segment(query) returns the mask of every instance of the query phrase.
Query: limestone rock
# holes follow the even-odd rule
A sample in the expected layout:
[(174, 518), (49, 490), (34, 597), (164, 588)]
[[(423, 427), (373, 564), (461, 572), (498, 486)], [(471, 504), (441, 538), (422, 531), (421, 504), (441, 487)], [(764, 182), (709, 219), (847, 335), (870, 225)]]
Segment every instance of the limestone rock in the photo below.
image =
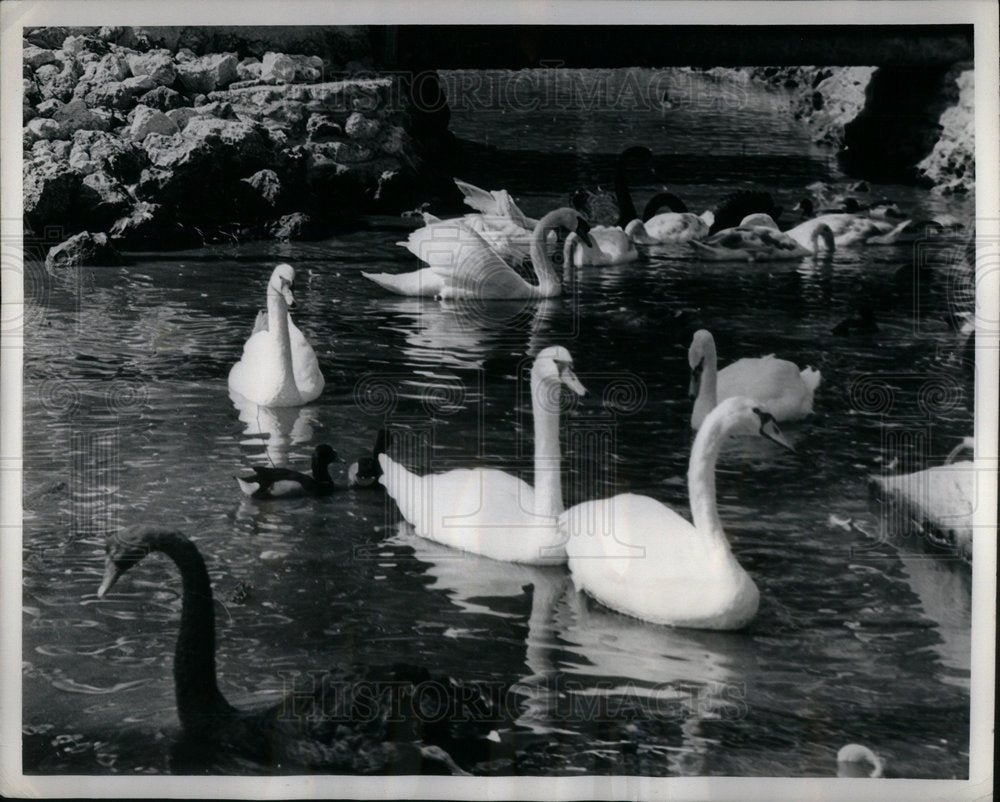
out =
[(68, 268), (84, 266), (104, 266), (117, 264), (120, 260), (120, 253), (108, 242), (108, 236), (102, 233), (94, 234), (85, 231), (71, 237), (50, 250), (46, 257), (46, 268), (49, 273)]
[(206, 93), (224, 88), (237, 79), (237, 67), (238, 61), (236, 55), (232, 53), (221, 53), (208, 55), (183, 61), (178, 58), (177, 73), (182, 84), (188, 92)]
[(173, 60), (168, 51), (162, 50), (158, 50), (145, 53), (130, 54), (127, 58), (127, 62), (133, 77), (147, 76), (157, 84), (163, 86), (172, 86), (177, 76), (177, 70)]
[(171, 135), (177, 132), (177, 126), (167, 115), (160, 111), (140, 104), (136, 109), (129, 130), (129, 135), (133, 140), (141, 141), (151, 134), (160, 134)]

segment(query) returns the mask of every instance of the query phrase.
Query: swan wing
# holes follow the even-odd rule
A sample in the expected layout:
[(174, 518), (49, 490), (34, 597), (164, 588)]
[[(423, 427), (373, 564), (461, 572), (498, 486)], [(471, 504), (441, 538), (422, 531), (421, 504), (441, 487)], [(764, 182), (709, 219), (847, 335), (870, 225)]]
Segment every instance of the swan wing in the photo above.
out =
[(762, 358), (743, 358), (718, 372), (717, 397), (718, 401), (735, 396), (743, 395), (758, 401), (778, 420), (791, 420), (803, 417), (811, 412), (813, 393), (819, 382), (819, 373), (811, 370), (810, 383), (815, 379), (815, 384), (807, 384), (799, 368), (793, 363), (770, 355)]
[(519, 208), (506, 190), (487, 191), (465, 182), (455, 179), (455, 184), (462, 193), (466, 205), (488, 216), (505, 218), (522, 228), (532, 229), (537, 221), (528, 218)]
[(320, 369), (317, 357), (313, 348), (301, 331), (293, 322), (289, 316), (288, 326), (292, 358), (292, 367), (296, 385), (305, 403), (312, 401), (320, 395), (325, 385), (325, 380)]
[(708, 235), (709, 226), (702, 218), (690, 213), (663, 213), (650, 218), (644, 225), (649, 236), (660, 242), (667, 243), (684, 242), (694, 239), (701, 239)]
[(445, 285), (441, 294), (445, 298), (468, 298), (503, 299), (530, 297), (537, 288), (527, 282), (475, 231), (467, 229), (469, 235), (456, 255), (455, 269), (443, 275)]
[(464, 218), (437, 221), (411, 232), (406, 241), (396, 243), (407, 249), (415, 256), (430, 267), (449, 270), (454, 268), (458, 257), (469, 238), (469, 229)]
[(413, 271), (398, 274), (380, 273), (376, 274), (362, 272), (362, 276), (389, 291), (404, 296), (412, 296), (433, 297), (440, 294), (444, 286), (444, 282), (442, 278), (442, 268), (428, 267)]
[(560, 561), (563, 555), (543, 551), (559, 539), (556, 522), (534, 515), (534, 490), (523, 480), (496, 469), (456, 469), (443, 473), (417, 476), (383, 454), (378, 456), (383, 469), (381, 482), (417, 535), (448, 546), (500, 560), (530, 563)]

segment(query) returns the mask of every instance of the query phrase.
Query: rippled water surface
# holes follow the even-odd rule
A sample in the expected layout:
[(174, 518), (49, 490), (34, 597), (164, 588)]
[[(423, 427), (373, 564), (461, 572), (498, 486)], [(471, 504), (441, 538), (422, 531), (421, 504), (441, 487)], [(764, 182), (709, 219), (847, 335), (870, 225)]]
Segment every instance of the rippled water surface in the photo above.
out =
[[(318, 243), (228, 245), (170, 254), (134, 254), (128, 265), (57, 278), (30, 273), (24, 380), (24, 769), (30, 773), (165, 773), (177, 729), (171, 669), (180, 602), (179, 576), (165, 558), (148, 559), (98, 601), (105, 533), (138, 521), (167, 524), (193, 536), (206, 559), (215, 591), (220, 687), (235, 705), (274, 701), (290, 672), (406, 658), (470, 680), (521, 682), (519, 773), (831, 776), (839, 746), (859, 741), (882, 755), (895, 777), (967, 777), (969, 708), (969, 571), (963, 564), (928, 558), (914, 541), (885, 535), (866, 482), (898, 458), (918, 467), (939, 461), (972, 426), (971, 384), (958, 359), (959, 338), (942, 316), (957, 293), (951, 273), (937, 264), (914, 274), (912, 246), (871, 248), (822, 262), (707, 266), (681, 249), (617, 268), (583, 268), (557, 301), (466, 306), (388, 296), (360, 276), (362, 270), (403, 271), (417, 265), (396, 243), (406, 232), (377, 227)], [(566, 503), (625, 490), (650, 495), (688, 514), (685, 471), (690, 447), (687, 344), (698, 326), (713, 330), (722, 362), (771, 352), (823, 372), (813, 420), (783, 427), (797, 454), (743, 444), (724, 453), (718, 469), (719, 509), (735, 553), (762, 590), (760, 614), (743, 633), (670, 630), (615, 615), (577, 593), (563, 568), (523, 568), (458, 554), (413, 538), (379, 493), (342, 491), (326, 499), (257, 503), (242, 498), (232, 476), (244, 465), (270, 460), (305, 466), (316, 443), (331, 442), (348, 462), (367, 450), (381, 424), (430, 430), (438, 470), (475, 461), (530, 472), (530, 412), (525, 390), (531, 357), (548, 344), (565, 343), (589, 392), (563, 413)], [(811, 146), (780, 95), (741, 89), (738, 103), (723, 102), (733, 88), (675, 77), (675, 108), (520, 110), (470, 103), (453, 111), (452, 127), (463, 143), (462, 177), (482, 186), (509, 188), (533, 216), (563, 202), (569, 188), (610, 182), (615, 154), (628, 144), (647, 143), (678, 179), (669, 186), (698, 208), (748, 180), (770, 188), (789, 209), (812, 180), (841, 180), (828, 153)], [(328, 386), (316, 403), (294, 410), (240, 409), (228, 396), (226, 377), (251, 329), (270, 271), (281, 260), (297, 268), (295, 321), (314, 345)], [(970, 202), (946, 201), (914, 188), (875, 187), (914, 214), (971, 214)], [(861, 292), (877, 309), (878, 333), (832, 337)], [(603, 454), (590, 453), (569, 432), (590, 426), (608, 433)], [(866, 376), (885, 378), (892, 392), (866, 390)], [(544, 78), (569, 93), (571, 73)], [(636, 184), (637, 204), (659, 187)], [(445, 75), (452, 96), (464, 75)]]

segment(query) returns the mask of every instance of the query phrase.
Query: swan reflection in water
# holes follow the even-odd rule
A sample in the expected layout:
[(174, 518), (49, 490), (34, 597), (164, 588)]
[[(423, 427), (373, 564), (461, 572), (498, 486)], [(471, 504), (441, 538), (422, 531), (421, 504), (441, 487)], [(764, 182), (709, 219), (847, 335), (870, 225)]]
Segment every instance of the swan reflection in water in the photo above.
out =
[[(403, 521), (390, 542), (412, 549), (414, 557), (427, 566), (427, 574), (436, 580), (428, 588), (444, 591), (463, 614), (486, 615), (508, 618), (517, 617), (516, 613), (492, 607), (489, 600), (519, 598), (531, 592), (531, 607), (528, 615), (524, 662), (527, 670), (511, 687), (520, 698), (520, 714), (515, 724), (538, 733), (553, 732), (549, 714), (551, 686), (556, 674), (551, 652), (555, 646), (555, 634), (552, 628), (553, 610), (570, 580), (562, 566), (533, 566), (495, 560), (444, 546), (416, 535), (411, 525)], [(475, 630), (452, 629), (454, 638), (476, 637)]]
[[(600, 709), (605, 702), (610, 710), (638, 705), (648, 718), (668, 718), (679, 723), (681, 743), (664, 749), (664, 767), (671, 775), (704, 775), (710, 772), (705, 760), (714, 743), (701, 732), (702, 721), (738, 718), (746, 713), (745, 691), (757, 672), (753, 642), (745, 634), (688, 630), (653, 625), (605, 610), (576, 590), (563, 566), (531, 566), (497, 561), (453, 549), (418, 537), (404, 521), (389, 542), (408, 547), (435, 581), (428, 588), (443, 590), (462, 614), (517, 617), (506, 604), (496, 604), (496, 600), (531, 596), (524, 656), (525, 671), (511, 687), (520, 698), (515, 726), (537, 734), (579, 735), (580, 715)], [(456, 628), (453, 637), (478, 637), (477, 630)]]
[(240, 443), (248, 449), (247, 457), (250, 462), (260, 461), (268, 463), (275, 467), (282, 467), (288, 464), (290, 447), (312, 442), (314, 426), (318, 419), (318, 408), (313, 406), (287, 407), (268, 407), (260, 406), (236, 392), (230, 391), (230, 397), (238, 413), (240, 422), (245, 426)]
[(406, 343), (401, 349), (404, 361), (411, 365), (444, 365), (462, 368), (481, 367), (499, 346), (509, 347), (512, 342), (524, 342), (523, 352), (532, 356), (546, 344), (545, 335), (549, 333), (560, 306), (559, 299), (532, 300), (520, 299), (508, 301), (465, 299), (442, 301), (425, 298), (392, 298), (383, 301), (385, 311), (395, 316), (395, 327), (404, 335)]

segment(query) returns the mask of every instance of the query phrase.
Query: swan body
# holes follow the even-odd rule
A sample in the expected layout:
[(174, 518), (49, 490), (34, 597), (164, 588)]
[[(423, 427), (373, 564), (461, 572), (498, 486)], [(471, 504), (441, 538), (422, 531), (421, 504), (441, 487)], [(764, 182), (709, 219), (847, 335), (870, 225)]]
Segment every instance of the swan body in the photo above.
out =
[[(489, 756), (489, 733), (469, 732), (469, 726), (485, 729), (493, 724), (483, 712), (496, 708), (472, 686), (462, 685), (448, 677), (435, 677), (420, 666), (358, 667), (325, 673), (310, 672), (311, 688), (260, 710), (240, 710), (229, 704), (218, 688), (216, 673), (214, 607), (210, 577), (198, 548), (182, 533), (143, 527), (108, 542), (105, 573), (97, 596), (102, 599), (122, 575), (152, 552), (164, 553), (180, 570), (183, 589), (180, 625), (173, 665), (177, 709), (182, 731), (199, 760), (211, 760), (219, 752), (255, 760), (272, 769), (293, 766), (335, 773), (376, 774), (410, 774), (445, 771), (466, 775), (449, 754), (482, 745), (480, 760)], [(418, 700), (420, 684), (434, 685), (434, 695), (451, 711), (446, 719), (429, 720), (421, 711)], [(393, 690), (389, 695), (372, 695), (374, 682)]]
[(513, 267), (499, 256), (478, 233), (469, 229), (470, 237), (458, 258), (455, 268), (445, 277), (445, 286), (440, 294), (442, 299), (492, 299), (501, 300), (556, 297), (561, 291), (560, 282), (547, 251), (549, 231), (558, 227), (574, 232), (588, 245), (592, 244), (589, 238), (589, 224), (572, 209), (562, 208), (549, 212), (535, 225), (530, 248), (532, 265), (538, 279), (538, 284), (530, 284), (515, 271)]
[(322, 444), (316, 447), (312, 459), (311, 475), (285, 468), (262, 466), (251, 467), (250, 472), (235, 476), (243, 494), (255, 499), (270, 499), (309, 496), (321, 496), (331, 494), (336, 488), (331, 470), (332, 464), (339, 460), (337, 453), (328, 444)]
[(702, 241), (692, 240), (690, 244), (702, 259), (714, 261), (771, 261), (796, 260), (819, 252), (821, 240), (828, 255), (835, 251), (834, 237), (829, 227), (822, 223), (812, 228), (808, 237), (800, 241), (786, 232), (781, 232), (769, 214), (758, 213), (745, 217), (739, 226), (719, 231)]
[(588, 229), (593, 246), (587, 246), (575, 232), (570, 234), (566, 242), (572, 246), (567, 249), (569, 255), (565, 262), (578, 267), (587, 265), (605, 266), (628, 263), (638, 258), (638, 252), (632, 238), (628, 233), (616, 227), (604, 226), (594, 226)]
[(384, 474), (379, 479), (396, 503), (404, 519), (413, 526), (417, 535), (452, 547), (503, 561), (533, 564), (561, 563), (566, 559), (564, 539), (558, 527), (558, 516), (564, 510), (561, 493), (559, 432), (559, 389), (564, 385), (580, 396), (586, 392), (572, 371), (572, 359), (565, 347), (553, 346), (542, 351), (535, 360), (531, 376), (531, 385), (535, 443), (533, 487), (521, 479), (496, 469), (459, 469), (419, 477), (383, 453), (378, 458)]
[[(642, 218), (633, 220), (626, 226), (626, 233), (638, 243), (648, 245), (683, 243), (695, 239), (702, 239), (707, 236), (715, 218), (713, 211), (707, 211), (700, 215), (689, 212), (681, 199), (668, 191), (656, 195), (647, 202)], [(671, 211), (661, 213), (658, 209), (667, 206)]]
[(692, 429), (699, 429), (712, 409), (728, 398), (742, 396), (751, 398), (763, 409), (780, 421), (800, 420), (812, 412), (814, 393), (821, 380), (821, 373), (809, 367), (801, 370), (792, 362), (776, 358), (773, 354), (759, 358), (743, 358), (721, 370), (717, 370), (717, 357), (714, 339), (709, 331), (699, 330), (693, 336), (688, 355), (689, 364), (692, 371), (691, 394), (695, 399), (691, 420)]
[(805, 248), (810, 248), (815, 236), (816, 229), (825, 226), (830, 230), (836, 248), (875, 244), (891, 244), (900, 240), (901, 236), (910, 228), (910, 220), (895, 224), (858, 214), (841, 213), (837, 214), (825, 214), (801, 223), (784, 232)]
[(733, 554), (717, 513), (714, 465), (723, 442), (729, 434), (757, 432), (790, 449), (774, 425), (773, 418), (745, 397), (727, 399), (712, 411), (694, 441), (690, 457), (688, 483), (693, 524), (656, 499), (630, 494), (579, 504), (560, 517), (567, 533), (567, 549), (569, 570), (576, 586), (610, 609), (653, 623), (684, 627), (725, 630), (742, 628), (752, 620), (758, 610), (759, 590)]
[(260, 406), (269, 407), (301, 406), (314, 400), (322, 393), (325, 383), (313, 348), (291, 320), (288, 310), (295, 303), (292, 291), (295, 275), (294, 269), (289, 264), (281, 264), (274, 269), (267, 288), (267, 321), (258, 315), (252, 336), (245, 343), (241, 359), (231, 369), (228, 379), (229, 389)]

